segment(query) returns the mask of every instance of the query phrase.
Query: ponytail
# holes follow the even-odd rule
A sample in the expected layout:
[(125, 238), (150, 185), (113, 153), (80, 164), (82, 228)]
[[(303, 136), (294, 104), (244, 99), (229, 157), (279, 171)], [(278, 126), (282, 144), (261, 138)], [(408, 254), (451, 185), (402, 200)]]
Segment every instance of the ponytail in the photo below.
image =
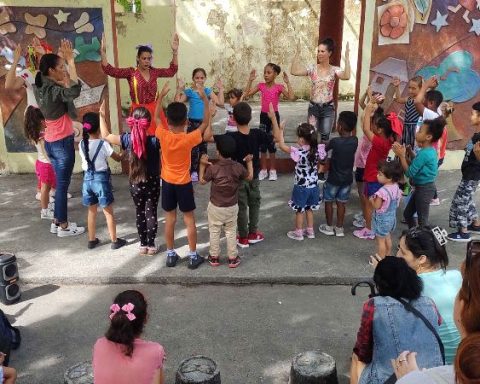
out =
[(26, 108), (24, 119), (24, 133), (26, 138), (31, 141), (37, 144), (40, 138), (40, 133), (44, 127), (44, 123), (45, 119), (40, 109), (30, 105)]
[(145, 107), (138, 107), (133, 111), (132, 116), (127, 119), (127, 122), (131, 130), (131, 147), (129, 152), (130, 162), (130, 172), (129, 179), (133, 185), (146, 180), (146, 162), (147, 156), (146, 147), (147, 137), (146, 130), (150, 124), (151, 118), (150, 112)]
[(309, 152), (307, 158), (310, 163), (311, 167), (315, 167), (319, 159), (318, 152), (318, 137), (317, 132), (311, 124), (307, 123), (303, 123), (298, 126), (297, 131), (297, 136), (304, 139), (306, 143), (310, 146)]
[(99, 122), (99, 117), (98, 113), (90, 112), (83, 115), (83, 136), (82, 134), (83, 140), (83, 149), (88, 166), (88, 170), (94, 170), (93, 164), (90, 158), (89, 153), (89, 141), (90, 133), (95, 133), (98, 131), (100, 123)]
[(44, 76), (48, 76), (49, 74), (49, 70), (55, 68), (57, 65), (60, 58), (57, 54), (48, 53), (43, 55), (40, 61), (39, 68), (39, 73), (38, 71), (35, 77), (35, 84), (38, 88), (42, 87), (43, 84), (42, 79), (42, 75)]

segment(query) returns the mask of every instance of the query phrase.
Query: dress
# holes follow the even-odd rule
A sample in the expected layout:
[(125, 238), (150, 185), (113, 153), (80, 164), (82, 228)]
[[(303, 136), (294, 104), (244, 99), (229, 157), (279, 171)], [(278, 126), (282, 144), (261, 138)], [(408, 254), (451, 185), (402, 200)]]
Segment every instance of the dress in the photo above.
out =
[(415, 147), (415, 139), (416, 129), (417, 123), (421, 115), (417, 111), (414, 102), (413, 98), (409, 97), (405, 105), (405, 109), (404, 126), (402, 138), (402, 144), (410, 145), (412, 149)]

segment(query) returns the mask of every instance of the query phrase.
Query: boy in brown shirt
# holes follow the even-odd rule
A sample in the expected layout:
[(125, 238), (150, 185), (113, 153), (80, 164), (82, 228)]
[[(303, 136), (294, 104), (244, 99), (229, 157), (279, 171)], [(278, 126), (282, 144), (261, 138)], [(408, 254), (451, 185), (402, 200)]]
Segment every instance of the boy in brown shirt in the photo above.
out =
[(208, 258), (210, 265), (215, 266), (219, 266), (220, 238), (222, 226), (225, 226), (225, 234), (227, 241), (227, 249), (230, 268), (236, 268), (240, 263), (240, 259), (238, 255), (236, 238), (238, 209), (238, 190), (242, 179), (252, 180), (253, 176), (252, 155), (246, 157), (247, 169), (239, 163), (231, 159), (236, 150), (236, 144), (234, 139), (228, 135), (215, 135), (214, 138), (217, 149), (217, 155), (219, 159), (215, 164), (208, 163), (208, 155), (203, 155), (201, 160), (199, 180), (202, 185), (212, 180), (210, 199), (207, 209), (210, 238), (210, 254)]

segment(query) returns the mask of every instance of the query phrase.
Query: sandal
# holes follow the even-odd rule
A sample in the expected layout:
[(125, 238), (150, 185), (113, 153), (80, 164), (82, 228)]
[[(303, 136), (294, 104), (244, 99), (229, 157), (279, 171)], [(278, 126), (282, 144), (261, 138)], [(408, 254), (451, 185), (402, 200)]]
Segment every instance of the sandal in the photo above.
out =
[(151, 246), (147, 247), (147, 255), (150, 256), (156, 255), (159, 251), (159, 248), (155, 246), (151, 247), (149, 247)]
[(220, 257), (214, 256), (209, 255), (207, 260), (211, 266), (216, 267), (220, 265), (219, 258)]
[(139, 254), (140, 256), (144, 256), (147, 255), (148, 250), (147, 246), (140, 246), (139, 249)]
[(229, 262), (228, 267), (230, 268), (234, 268), (238, 267), (241, 262), (241, 260), (239, 256), (236, 257), (231, 259), (229, 257)]

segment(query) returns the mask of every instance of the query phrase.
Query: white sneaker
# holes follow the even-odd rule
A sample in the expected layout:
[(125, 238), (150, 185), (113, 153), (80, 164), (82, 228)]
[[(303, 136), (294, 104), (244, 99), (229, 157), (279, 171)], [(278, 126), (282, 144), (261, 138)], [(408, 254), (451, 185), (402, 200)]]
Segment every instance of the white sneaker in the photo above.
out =
[(50, 233), (55, 234), (59, 233), (58, 232), (58, 228), (59, 226), (53, 222), (52, 221), (50, 229)]
[(335, 234), (334, 230), (332, 226), (328, 226), (327, 224), (323, 224), (319, 226), (319, 231), (324, 234), (330, 236), (336, 235)]
[(357, 220), (356, 219), (353, 221), (353, 225), (358, 228), (364, 228), (366, 224), (366, 223), (365, 219)]
[(260, 169), (259, 175), (258, 177), (260, 181), (263, 180), (265, 180), (268, 176), (268, 171), (263, 169), (261, 171)]
[(344, 232), (344, 228), (342, 227), (336, 227), (334, 228), (335, 236), (338, 237), (343, 237), (345, 236)]
[(269, 177), (269, 181), (276, 181), (278, 178), (276, 170), (270, 170)]
[(364, 219), (363, 213), (361, 212), (354, 214), (354, 216), (353, 216), (355, 220), (359, 221), (363, 219)]
[(40, 214), (41, 219), (51, 220), (54, 219), (54, 211), (48, 208), (46, 209), (41, 209), (41, 216)]
[(76, 223), (72, 222), (69, 222), (67, 228), (63, 229), (60, 226), (57, 231), (57, 236), (60, 237), (65, 237), (79, 235), (83, 234), (85, 232), (85, 228), (83, 227), (78, 227)]
[(39, 201), (41, 200), (41, 192), (36, 192), (35, 199)]

